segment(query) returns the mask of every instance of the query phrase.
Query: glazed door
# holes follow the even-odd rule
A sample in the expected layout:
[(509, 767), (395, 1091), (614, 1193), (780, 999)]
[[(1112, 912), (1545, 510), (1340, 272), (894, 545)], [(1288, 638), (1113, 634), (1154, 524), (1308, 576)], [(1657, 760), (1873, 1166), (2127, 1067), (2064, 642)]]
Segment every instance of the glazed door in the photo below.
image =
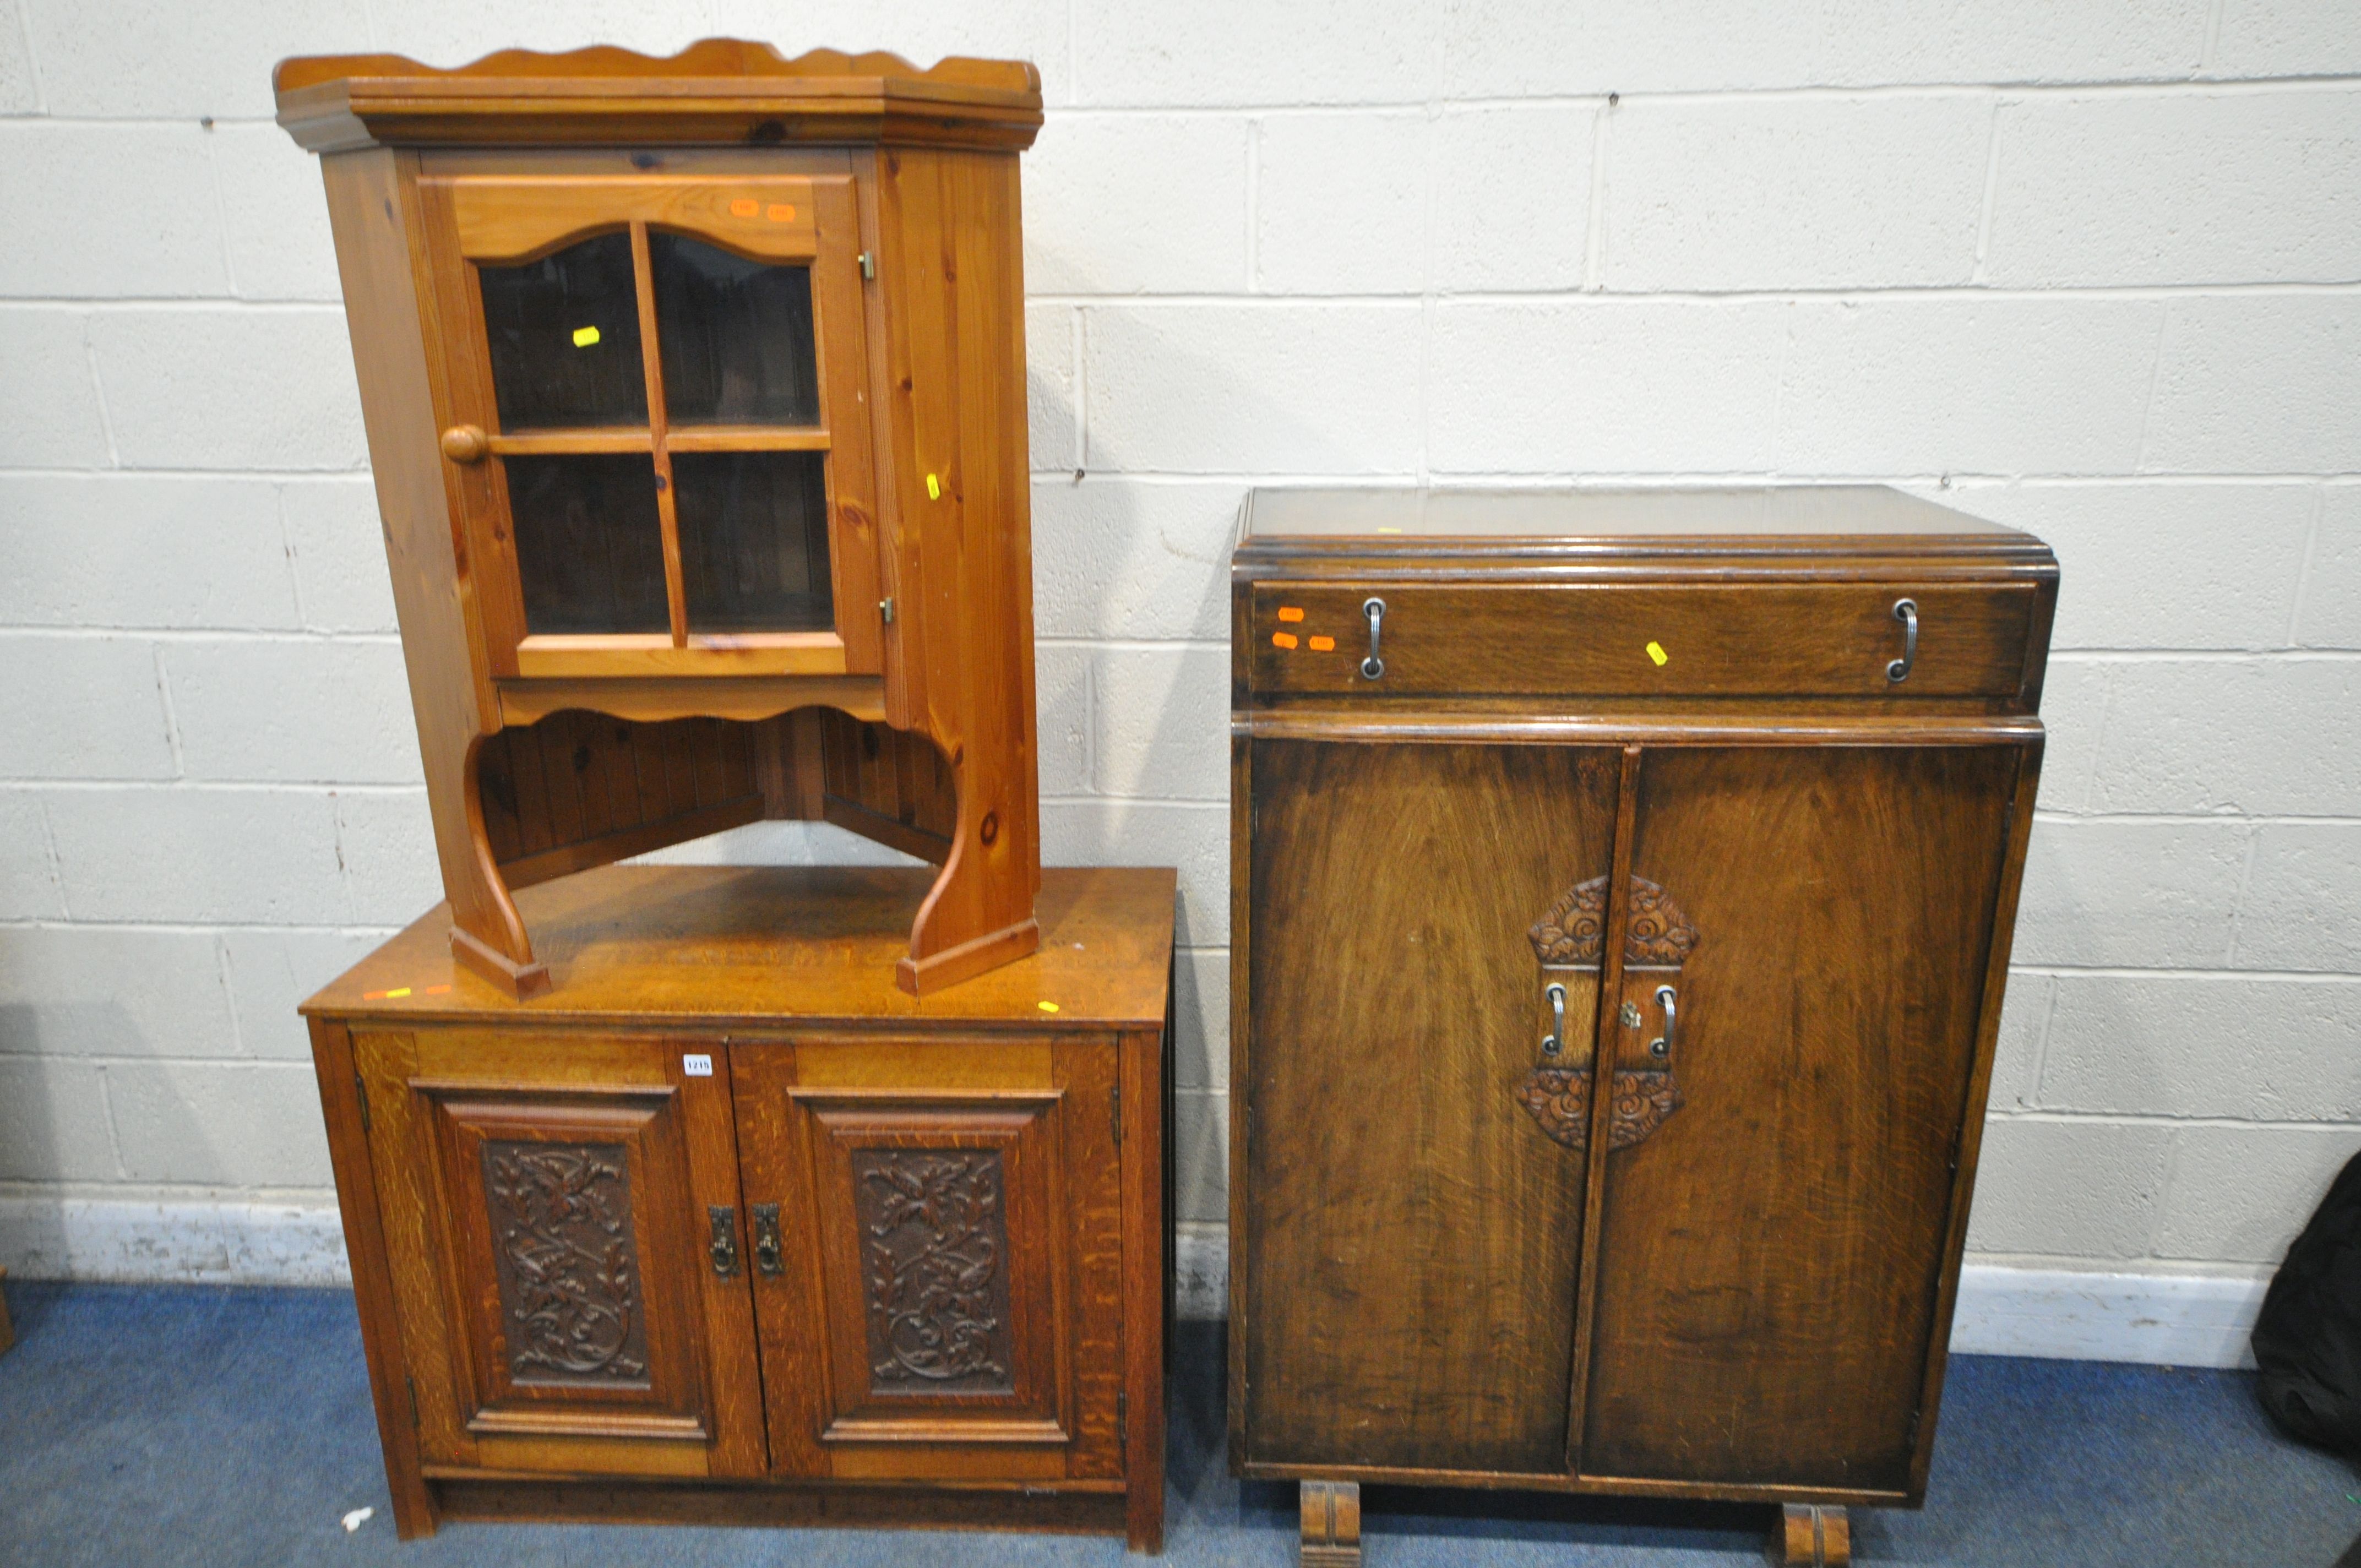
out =
[(811, 1039), (731, 1047), (774, 1472), (786, 1475), (1057, 1480), (1120, 1476), (1121, 1201), (1114, 1041)]
[(742, 1255), (728, 1080), (714, 1056), (659, 1040), (569, 1037), (562, 1042), (456, 1028), (355, 1035), (367, 1130), (426, 1461), (489, 1469), (628, 1475), (755, 1475), (764, 1468), (750, 1304)]
[(446, 176), (422, 180), (442, 355), (445, 470), (467, 526), (478, 601), (496, 675), (513, 676), (875, 674), (882, 668), (858, 219), (851, 176)]
[(1582, 1475), (1907, 1492), (1963, 1120), (1982, 1109), (1970, 1101), (1994, 917), (2022, 751), (2009, 746), (1651, 749), (1641, 758), (1631, 854), (1635, 916), (1656, 905), (1657, 959), (1676, 962), (1675, 972), (1633, 975), (1616, 1063), (1663, 1073), (1658, 1093), (1618, 1100), (1597, 1244), (1595, 1326), (1578, 1461)]
[(1250, 1012), (1238, 1174), (1244, 1277), (1242, 1431), (1248, 1462), (1565, 1475), (1586, 1157), (1567, 1107), (1587, 1091), (1599, 980), (1598, 911), (1583, 907), (1609, 870), (1620, 757), (1614, 750), (1487, 744), (1373, 744), (1258, 740), (1250, 745)]

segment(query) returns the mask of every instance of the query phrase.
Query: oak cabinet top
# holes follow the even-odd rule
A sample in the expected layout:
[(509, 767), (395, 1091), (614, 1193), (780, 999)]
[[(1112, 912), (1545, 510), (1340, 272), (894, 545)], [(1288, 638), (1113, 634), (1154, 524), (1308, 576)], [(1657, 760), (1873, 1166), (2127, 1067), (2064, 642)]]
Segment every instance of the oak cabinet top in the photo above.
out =
[(646, 143), (774, 146), (790, 143), (876, 142), (1017, 149), (1029, 146), (1042, 121), (1039, 74), (1030, 62), (950, 58), (923, 71), (895, 54), (817, 49), (790, 60), (760, 42), (709, 38), (664, 59), (605, 45), (555, 55), (510, 49), (456, 68), (434, 68), (392, 54), (294, 58), (282, 61), (273, 74), (280, 124), (306, 148), (325, 153), (374, 146), (557, 146)]

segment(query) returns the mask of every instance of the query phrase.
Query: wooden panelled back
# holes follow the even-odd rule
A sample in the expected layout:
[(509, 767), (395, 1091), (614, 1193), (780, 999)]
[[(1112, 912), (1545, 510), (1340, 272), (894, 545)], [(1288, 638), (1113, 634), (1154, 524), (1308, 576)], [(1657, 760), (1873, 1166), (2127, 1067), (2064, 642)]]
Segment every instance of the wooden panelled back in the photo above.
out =
[(2017, 747), (1650, 749), (1642, 760), (1631, 867), (1675, 900), (1697, 933), (1679, 976), (1677, 1080), (1684, 1105), (1642, 1143), (1607, 1157), (1582, 1475), (1906, 1490), (1993, 923), (2021, 753)]
[(1569, 888), (1609, 870), (1618, 761), (1614, 751), (1479, 745), (1378, 746), (1272, 741), (1252, 747), (1251, 1036), (1242, 1197), (1247, 1212), (1243, 1456), (1306, 1464), (1398, 1465), (1563, 1475), (1585, 1171), (1583, 1155), (1545, 1136), (1513, 1098), (1547, 1028), (1540, 967), (1527, 932)]

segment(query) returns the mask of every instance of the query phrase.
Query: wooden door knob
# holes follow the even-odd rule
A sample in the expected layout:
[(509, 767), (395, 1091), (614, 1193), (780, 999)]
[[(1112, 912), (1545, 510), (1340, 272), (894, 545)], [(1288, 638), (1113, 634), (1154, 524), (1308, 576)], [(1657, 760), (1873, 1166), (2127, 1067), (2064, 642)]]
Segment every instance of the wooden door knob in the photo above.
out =
[(447, 458), (456, 463), (470, 465), (480, 462), (489, 451), (489, 441), (485, 432), (478, 426), (472, 424), (459, 424), (445, 430), (440, 436), (441, 449)]

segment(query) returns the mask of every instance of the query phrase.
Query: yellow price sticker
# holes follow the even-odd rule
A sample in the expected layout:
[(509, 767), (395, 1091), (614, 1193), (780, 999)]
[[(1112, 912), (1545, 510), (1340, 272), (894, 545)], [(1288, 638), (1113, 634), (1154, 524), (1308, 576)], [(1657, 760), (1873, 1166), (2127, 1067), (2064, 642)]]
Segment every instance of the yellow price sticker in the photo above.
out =
[(1651, 641), (1645, 646), (1645, 651), (1654, 664), (1660, 667), (1665, 665), (1668, 662), (1669, 655), (1658, 641)]
[(600, 341), (601, 335), (599, 329), (595, 325), (588, 325), (576, 329), (572, 334), (572, 342), (577, 347), (586, 347), (595, 345)]
[(1036, 1006), (1044, 1013), (1055, 1014), (1060, 1011), (1060, 1005), (1054, 1002), (1045, 1001), (1038, 1001)]
[(929, 499), (939, 499), (941, 493), (939, 477), (929, 472), (926, 480)]

